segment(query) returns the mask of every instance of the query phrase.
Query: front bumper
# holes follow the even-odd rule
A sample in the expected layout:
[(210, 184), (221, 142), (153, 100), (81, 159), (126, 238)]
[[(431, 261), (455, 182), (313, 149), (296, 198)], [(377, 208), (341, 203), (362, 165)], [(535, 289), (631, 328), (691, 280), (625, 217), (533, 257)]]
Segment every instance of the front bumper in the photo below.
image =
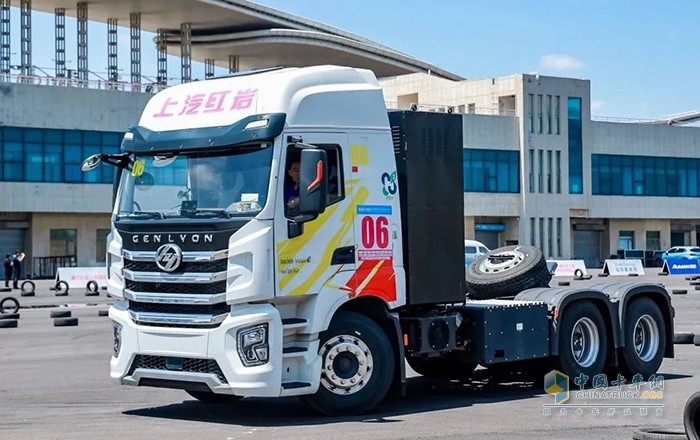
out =
[[(128, 311), (112, 306), (109, 311), (110, 318), (121, 326), (121, 342), (118, 356), (110, 359), (111, 378), (116, 384), (203, 390), (209, 390), (218, 393), (242, 396), (275, 397), (280, 396), (282, 377), (282, 322), (277, 309), (268, 304), (232, 307), (231, 312), (218, 327), (209, 329), (196, 328), (154, 327), (135, 324), (129, 317)], [(268, 323), (269, 361), (264, 365), (249, 367), (243, 365), (237, 349), (237, 332), (243, 328)]]

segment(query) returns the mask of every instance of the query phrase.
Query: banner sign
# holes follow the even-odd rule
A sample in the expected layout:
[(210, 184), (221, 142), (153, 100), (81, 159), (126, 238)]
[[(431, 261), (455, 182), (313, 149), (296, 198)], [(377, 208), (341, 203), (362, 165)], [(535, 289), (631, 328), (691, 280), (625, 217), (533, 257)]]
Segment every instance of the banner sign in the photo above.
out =
[(676, 258), (665, 260), (661, 272), (673, 275), (689, 275), (700, 274), (700, 260)]
[(637, 259), (606, 259), (603, 268), (603, 273), (613, 276), (623, 276), (633, 274), (644, 276), (645, 272), (641, 260)]
[(107, 286), (107, 267), (62, 267), (57, 269), (56, 282), (61, 281), (65, 281), (68, 285), (70, 289), (81, 288), (81, 289), (86, 287), (89, 281), (95, 281), (100, 288)]
[(587, 275), (587, 271), (584, 260), (547, 260), (547, 263), (556, 263), (556, 269), (554, 273), (554, 277), (573, 277), (576, 275), (576, 271), (580, 270), (582, 276)]

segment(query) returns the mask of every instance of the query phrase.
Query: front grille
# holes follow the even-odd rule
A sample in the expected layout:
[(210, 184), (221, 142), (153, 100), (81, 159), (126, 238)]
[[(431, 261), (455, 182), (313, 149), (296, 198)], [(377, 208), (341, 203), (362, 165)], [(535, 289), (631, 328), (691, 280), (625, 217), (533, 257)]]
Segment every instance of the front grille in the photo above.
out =
[(131, 366), (128, 375), (132, 375), (137, 368), (173, 371), (178, 371), (215, 374), (222, 383), (228, 383), (216, 360), (210, 359), (183, 358), (182, 369), (178, 370), (168, 369), (166, 365), (166, 357), (162, 356), (140, 355), (136, 355)]
[(125, 280), (125, 285), (126, 289), (136, 292), (153, 293), (193, 294), (217, 294), (226, 292), (226, 280), (209, 283), (170, 283), (148, 282), (138, 282), (130, 280)]
[[(227, 269), (227, 259), (220, 259), (220, 260), (200, 262), (183, 262), (176, 271), (171, 272), (171, 274), (184, 273), (208, 273), (225, 272)], [(139, 272), (162, 272), (155, 262), (134, 261), (125, 259), (124, 262), (124, 269)]]
[(221, 303), (210, 305), (169, 304), (155, 303), (148, 303), (129, 301), (129, 310), (139, 313), (165, 313), (177, 315), (177, 314), (204, 315), (212, 315), (214, 316), (229, 313), (230, 311), (230, 305), (225, 303)]

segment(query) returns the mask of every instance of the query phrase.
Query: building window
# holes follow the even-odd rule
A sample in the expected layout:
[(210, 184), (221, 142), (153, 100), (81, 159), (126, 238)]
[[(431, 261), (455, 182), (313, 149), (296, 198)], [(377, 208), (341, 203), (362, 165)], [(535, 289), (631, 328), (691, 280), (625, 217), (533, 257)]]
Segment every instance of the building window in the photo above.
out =
[(560, 133), (560, 96), (556, 94), (555, 99), (555, 122), (556, 134), (559, 135)]
[(548, 194), (553, 192), (552, 185), (552, 151), (547, 150), (547, 190)]
[(96, 229), (96, 262), (100, 263), (104, 263), (106, 261), (107, 243), (107, 238), (110, 232), (110, 229)]
[(538, 133), (542, 134), (543, 132), (543, 95), (538, 93)]
[(519, 151), (475, 149), (467, 148), (463, 150), (464, 184), (464, 192), (520, 193)]
[(556, 193), (559, 194), (561, 193), (561, 152), (559, 151), (555, 151), (555, 165), (556, 187)]
[(562, 218), (557, 218), (557, 240), (556, 244), (557, 250), (557, 256), (562, 258)]
[(530, 218), (530, 243), (531, 247), (536, 245), (536, 219), (534, 218)]
[(544, 218), (539, 218), (539, 247), (542, 252), (544, 252), (545, 247), (544, 246), (544, 235), (545, 237), (544, 228)]
[(535, 166), (534, 159), (535, 154), (534, 149), (529, 149), (529, 159), (528, 163), (529, 173), (529, 192), (532, 193), (535, 191), (534, 176), (534, 170)]
[(646, 250), (650, 251), (659, 250), (661, 249), (660, 231), (646, 231)]
[(89, 155), (101, 153), (118, 153), (123, 133), (74, 130), (41, 129), (17, 127), (0, 127), (0, 181), (50, 182), (55, 183), (112, 183), (114, 168), (110, 166), (104, 166), (84, 174), (80, 169), (81, 162)]
[(616, 195), (670, 197), (700, 197), (700, 181), (697, 177), (700, 173), (700, 159), (691, 158), (593, 154), (591, 158), (591, 178), (593, 195)]
[(543, 174), (544, 170), (543, 161), (543, 150), (538, 150), (538, 183), (539, 193), (543, 193), (544, 191), (543, 184), (544, 186), (543, 179)]
[(77, 229), (50, 229), (50, 256), (77, 256)]
[(462, 105), (458, 105), (458, 113), (462, 114), (465, 113), (465, 105), (461, 104)]
[(553, 237), (554, 233), (553, 224), (553, 218), (548, 218), (548, 256), (551, 257), (553, 256)]
[(634, 231), (620, 231), (619, 234), (618, 249), (623, 250), (628, 250), (635, 249), (634, 244)]
[(468, 113), (472, 114), (476, 113), (476, 108), (475, 103), (469, 103), (468, 106)]
[(547, 130), (548, 134), (552, 134), (552, 129), (553, 125), (552, 120), (552, 95), (547, 95), (547, 106), (546, 104), (547, 112)]
[(529, 111), (528, 110), (529, 131), (530, 133), (534, 133), (534, 94), (529, 94), (528, 97), (528, 105)]
[(568, 142), (569, 164), (569, 192), (572, 194), (583, 194), (583, 162), (582, 129), (582, 119), (581, 98), (571, 97), (568, 100)]

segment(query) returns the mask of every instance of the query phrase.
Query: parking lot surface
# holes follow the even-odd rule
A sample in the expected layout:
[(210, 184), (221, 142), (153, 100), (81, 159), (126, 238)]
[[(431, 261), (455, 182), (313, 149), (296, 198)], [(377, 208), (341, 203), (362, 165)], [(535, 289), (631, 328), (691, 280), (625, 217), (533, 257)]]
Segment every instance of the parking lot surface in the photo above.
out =
[[(208, 405), (197, 402), (182, 391), (151, 388), (115, 386), (109, 378), (109, 362), (112, 347), (110, 318), (98, 316), (98, 310), (106, 310), (110, 301), (103, 290), (98, 297), (86, 297), (83, 292), (71, 292), (68, 297), (56, 297), (45, 282), (38, 282), (36, 297), (20, 298), (17, 292), (13, 293), (22, 303), (18, 328), (0, 330), (0, 435), (1, 439), (129, 439), (134, 438), (201, 439), (274, 438), (332, 439), (465, 438), (533, 439), (552, 438), (585, 439), (630, 439), (637, 426), (681, 427), (683, 408), (689, 396), (700, 389), (700, 348), (693, 345), (676, 345), (676, 358), (664, 360), (660, 373), (664, 379), (663, 399), (652, 402), (664, 405), (660, 414), (651, 408), (645, 416), (635, 407), (628, 416), (622, 406), (610, 415), (608, 406), (600, 405), (597, 416), (589, 406), (578, 415), (573, 408), (564, 415), (558, 407), (545, 416), (543, 405), (553, 404), (553, 396), (544, 392), (541, 384), (518, 381), (496, 382), (486, 370), (479, 369), (469, 383), (431, 381), (409, 370), (408, 397), (387, 399), (373, 414), (358, 417), (334, 418), (319, 416), (295, 398), (269, 399), (249, 398), (230, 405)], [(669, 291), (686, 288), (687, 294), (671, 294), (676, 313), (676, 332), (700, 332), (700, 292), (682, 276), (657, 276), (658, 269), (647, 269), (647, 276), (599, 278), (594, 270), (592, 280), (574, 281), (570, 278), (554, 278), (550, 284), (555, 287), (561, 281), (570, 281), (572, 286), (594, 285), (603, 282), (651, 282), (663, 284)], [(80, 321), (77, 327), (54, 327), (48, 313), (57, 307), (67, 308)]]

